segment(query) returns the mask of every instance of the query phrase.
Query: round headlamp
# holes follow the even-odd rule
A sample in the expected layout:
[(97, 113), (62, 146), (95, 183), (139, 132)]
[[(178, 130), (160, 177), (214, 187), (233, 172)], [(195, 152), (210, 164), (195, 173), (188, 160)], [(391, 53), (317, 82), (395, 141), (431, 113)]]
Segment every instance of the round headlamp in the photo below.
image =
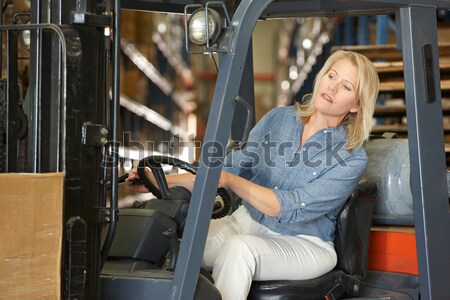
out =
[[(190, 41), (195, 44), (199, 45), (203, 45), (207, 43), (214, 43), (218, 38), (222, 29), (221, 18), (218, 12), (212, 9), (208, 9), (208, 13), (206, 14), (206, 8), (199, 8), (193, 12), (188, 22), (188, 36)], [(207, 32), (207, 27), (208, 29), (208, 35)]]

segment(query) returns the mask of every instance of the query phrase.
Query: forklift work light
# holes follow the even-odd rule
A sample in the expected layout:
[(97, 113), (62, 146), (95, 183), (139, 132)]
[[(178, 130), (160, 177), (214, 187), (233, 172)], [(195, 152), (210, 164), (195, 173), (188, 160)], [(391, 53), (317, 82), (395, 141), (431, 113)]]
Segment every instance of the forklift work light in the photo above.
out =
[[(211, 44), (215, 43), (219, 36), (222, 29), (221, 18), (218, 12), (212, 9), (199, 8), (193, 12), (188, 22), (188, 32), (189, 40), (195, 44), (200, 45)], [(208, 23), (208, 26), (205, 25)]]

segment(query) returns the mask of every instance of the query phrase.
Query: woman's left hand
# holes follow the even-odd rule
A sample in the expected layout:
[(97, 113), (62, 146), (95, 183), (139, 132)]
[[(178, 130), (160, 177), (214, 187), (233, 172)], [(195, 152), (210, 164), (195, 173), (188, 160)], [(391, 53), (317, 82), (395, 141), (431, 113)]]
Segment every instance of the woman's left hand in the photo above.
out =
[(221, 174), (219, 180), (218, 187), (221, 188), (229, 188), (230, 186), (230, 182), (231, 180), (233, 175), (225, 171), (221, 171)]

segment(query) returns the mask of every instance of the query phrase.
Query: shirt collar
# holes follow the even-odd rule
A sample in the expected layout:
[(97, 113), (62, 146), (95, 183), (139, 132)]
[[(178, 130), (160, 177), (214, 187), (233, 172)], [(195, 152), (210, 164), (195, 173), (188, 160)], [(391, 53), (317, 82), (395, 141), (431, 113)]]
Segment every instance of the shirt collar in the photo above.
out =
[[(341, 126), (329, 128), (321, 129), (322, 133), (326, 133), (331, 132), (333, 137), (333, 140), (337, 142), (338, 141), (347, 140), (347, 134), (345, 126)], [(293, 130), (295, 130), (295, 134), (293, 135), (297, 136), (298, 134), (298, 141), (300, 137), (300, 135), (303, 131), (304, 125), (299, 117), (295, 111), (295, 109), (292, 109), (287, 115), (290, 117), (295, 118), (295, 122), (296, 126), (294, 126)]]

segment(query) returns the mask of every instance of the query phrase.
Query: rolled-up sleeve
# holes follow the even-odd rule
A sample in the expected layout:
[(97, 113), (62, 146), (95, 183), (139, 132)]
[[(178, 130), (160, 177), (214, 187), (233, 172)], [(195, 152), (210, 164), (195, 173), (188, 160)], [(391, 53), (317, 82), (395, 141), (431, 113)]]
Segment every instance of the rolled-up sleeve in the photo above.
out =
[(274, 189), (273, 190), (281, 204), (281, 210), (277, 218), (278, 223), (305, 223), (310, 222), (320, 217), (341, 207), (352, 192), (356, 186), (367, 166), (367, 157), (359, 156), (353, 157), (351, 156), (345, 161), (347, 165), (343, 166), (338, 164), (326, 170), (315, 179), (303, 187), (290, 190)]

